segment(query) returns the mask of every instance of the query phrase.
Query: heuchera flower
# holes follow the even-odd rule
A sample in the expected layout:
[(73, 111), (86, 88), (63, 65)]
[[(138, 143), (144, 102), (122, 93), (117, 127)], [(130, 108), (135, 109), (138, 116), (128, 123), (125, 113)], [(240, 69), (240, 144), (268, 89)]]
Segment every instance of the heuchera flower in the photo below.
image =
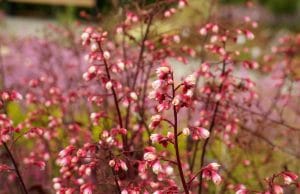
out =
[(203, 173), (203, 178), (208, 179), (206, 180), (211, 180), (217, 185), (219, 185), (221, 183), (222, 179), (220, 175), (219, 175), (217, 171), (219, 170), (220, 165), (216, 163), (211, 163), (209, 164), (202, 169)]
[(298, 177), (299, 176), (292, 172), (282, 172), (281, 175), (283, 176), (284, 182), (284, 183), (288, 185), (296, 181), (297, 181)]

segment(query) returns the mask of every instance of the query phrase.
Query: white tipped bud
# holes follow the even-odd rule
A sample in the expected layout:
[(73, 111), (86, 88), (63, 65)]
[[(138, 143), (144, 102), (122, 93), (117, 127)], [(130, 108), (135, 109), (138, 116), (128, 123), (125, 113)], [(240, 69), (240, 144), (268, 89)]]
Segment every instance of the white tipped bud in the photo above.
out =
[(154, 161), (156, 159), (156, 155), (154, 153), (150, 152), (146, 152), (144, 155), (144, 160), (149, 162), (150, 161)]
[(130, 92), (130, 98), (134, 100), (137, 100), (138, 98), (137, 94), (134, 92)]
[(190, 135), (190, 129), (188, 128), (184, 128), (182, 131), (183, 134), (187, 136)]
[(116, 163), (115, 162), (114, 160), (110, 160), (109, 162), (109, 166), (114, 167)]
[(105, 86), (107, 90), (110, 90), (111, 89), (113, 85), (111, 81), (108, 81)]
[(191, 85), (192, 85), (192, 86), (196, 84), (196, 75), (195, 74), (191, 74), (187, 76), (184, 81), (185, 81), (186, 84)]
[(157, 143), (159, 140), (160, 135), (158, 134), (151, 134), (150, 137), (152, 143)]
[(81, 35), (81, 39), (84, 41), (88, 41), (87, 40), (89, 37), (89, 33), (85, 32), (84, 31)]
[(182, 0), (180, 2), (179, 0), (178, 7), (179, 9), (183, 9), (186, 5), (186, 2)]
[(214, 33), (218, 33), (219, 29), (218, 25), (214, 25), (212, 28), (212, 30)]
[(91, 65), (88, 69), (88, 72), (91, 73), (95, 73), (97, 69), (96, 68), (94, 65), (92, 67)]
[(89, 81), (89, 74), (90, 73), (86, 72), (82, 75), (82, 77), (85, 81)]
[(208, 166), (214, 170), (217, 171), (221, 165), (215, 162), (213, 162), (208, 165)]
[(98, 51), (99, 47), (98, 43), (96, 42), (92, 42), (91, 45), (91, 51), (93, 52)]
[(125, 171), (129, 170), (128, 169), (128, 168), (125, 162), (121, 161), (120, 164), (121, 168)]
[(175, 35), (174, 37), (173, 35), (173, 41), (176, 43), (180, 43), (181, 40), (179, 35)]
[(156, 80), (151, 83), (153, 84), (151, 84), (153, 89), (156, 90), (160, 88), (162, 86), (163, 82), (162, 80)]
[(83, 178), (79, 178), (78, 180), (77, 178), (77, 182), (80, 186), (81, 185), (84, 183), (84, 179)]
[(202, 139), (207, 139), (210, 135), (210, 133), (207, 129), (203, 128), (199, 128), (200, 136)]
[(207, 29), (205, 28), (201, 28), (199, 31), (200, 35), (204, 36), (207, 35)]
[(160, 163), (158, 162), (156, 162), (152, 167), (152, 169), (155, 174), (159, 174), (162, 170), (162, 167)]
[(126, 69), (125, 68), (125, 64), (121, 61), (117, 63), (117, 66), (122, 70)]
[(90, 174), (91, 176), (91, 168), (89, 167), (85, 169), (85, 175), (89, 176)]
[(106, 60), (110, 59), (110, 53), (108, 51), (104, 51), (103, 56)]
[(165, 171), (166, 171), (167, 176), (168, 175), (172, 175), (174, 172), (174, 168), (170, 166), (167, 166)]
[(177, 96), (172, 100), (172, 105), (177, 106), (180, 104), (180, 98), (181, 97)]
[(59, 190), (61, 188), (61, 184), (57, 182), (56, 183), (55, 182), (53, 186), (54, 190)]
[(254, 34), (250, 31), (246, 31), (246, 36), (249, 40), (253, 40), (255, 38)]
[(94, 112), (90, 114), (90, 119), (94, 120), (97, 116), (98, 114)]

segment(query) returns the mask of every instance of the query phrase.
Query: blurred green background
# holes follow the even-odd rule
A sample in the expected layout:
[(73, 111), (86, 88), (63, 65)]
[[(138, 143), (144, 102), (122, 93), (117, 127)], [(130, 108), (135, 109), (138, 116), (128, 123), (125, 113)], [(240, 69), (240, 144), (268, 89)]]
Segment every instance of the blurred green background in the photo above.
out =
[[(75, 18), (78, 17), (79, 11), (84, 10), (90, 11), (91, 13), (95, 13), (100, 12), (104, 14), (127, 4), (136, 3), (142, 3), (146, 4), (155, 2), (155, 0), (95, 0), (95, 6), (89, 8), (69, 6), (57, 5), (42, 4), (24, 3), (17, 3), (11, 2), (7, 0), (2, 0), (0, 3), (0, 9), (4, 10), (7, 13), (11, 14), (32, 15), (42, 17), (56, 17), (59, 15), (65, 14), (67, 16)], [(252, 2), (258, 3), (262, 5), (274, 13), (274, 14), (287, 15), (295, 14), (299, 13), (300, 7), (300, 0), (257, 0)], [(242, 4), (248, 2), (245, 0), (218, 0), (223, 4)]]

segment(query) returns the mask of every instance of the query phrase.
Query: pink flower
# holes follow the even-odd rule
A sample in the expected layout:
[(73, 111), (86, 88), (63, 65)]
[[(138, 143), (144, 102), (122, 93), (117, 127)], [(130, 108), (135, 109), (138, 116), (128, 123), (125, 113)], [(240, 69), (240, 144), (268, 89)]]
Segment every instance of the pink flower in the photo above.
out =
[(194, 127), (192, 131), (192, 136), (194, 140), (203, 139), (207, 139), (209, 137), (210, 133), (208, 130), (202, 127)]
[(282, 174), (285, 184), (289, 185), (290, 184), (298, 179), (298, 175), (294, 174), (296, 173), (290, 172), (283, 172)]
[(4, 164), (0, 164), (0, 172), (2, 172), (12, 170), (10, 167)]
[(128, 168), (125, 162), (121, 160), (120, 161), (120, 165), (123, 170), (126, 171), (128, 170)]
[(158, 134), (152, 134), (151, 133), (150, 138), (152, 142), (153, 143), (157, 143), (164, 137), (162, 135)]
[(155, 174), (159, 174), (162, 170), (162, 167), (160, 163), (159, 162), (155, 162), (152, 167), (152, 169)]
[(182, 128), (182, 133), (187, 136), (190, 135), (190, 129), (188, 128), (184, 128), (183, 130)]
[(108, 90), (110, 90), (112, 88), (113, 84), (111, 81), (109, 81), (105, 84), (105, 88)]
[(93, 192), (93, 185), (91, 183), (87, 183), (80, 186), (80, 193), (83, 194), (92, 194)]
[(144, 155), (144, 160), (150, 162), (156, 160), (157, 157), (155, 153), (151, 152), (146, 152)]
[(65, 150), (60, 151), (58, 155), (60, 155), (58, 156), (62, 158), (68, 155), (72, 154), (72, 153), (75, 149), (75, 147), (71, 145), (70, 145), (68, 146), (64, 149)]
[(279, 185), (276, 185), (276, 184), (272, 186), (274, 194), (284, 194), (284, 192), (283, 188)]
[(158, 77), (160, 79), (166, 79), (167, 77), (171, 72), (171, 71), (170, 67), (166, 66), (162, 66), (156, 69), (157, 78)]
[(209, 164), (205, 167), (208, 169), (215, 170), (213, 171), (218, 171), (220, 166), (222, 166), (220, 164), (213, 162)]
[(184, 80), (184, 84), (188, 87), (191, 87), (195, 85), (196, 81), (196, 75), (194, 74), (190, 74), (192, 75), (188, 75)]
[(220, 175), (214, 171), (210, 172), (212, 173), (211, 176), (213, 182), (217, 185), (219, 185), (221, 183), (222, 179)]
[(158, 126), (162, 119), (162, 116), (157, 114), (158, 115), (153, 115), (151, 118), (151, 123), (149, 124), (149, 128), (152, 129), (156, 128)]

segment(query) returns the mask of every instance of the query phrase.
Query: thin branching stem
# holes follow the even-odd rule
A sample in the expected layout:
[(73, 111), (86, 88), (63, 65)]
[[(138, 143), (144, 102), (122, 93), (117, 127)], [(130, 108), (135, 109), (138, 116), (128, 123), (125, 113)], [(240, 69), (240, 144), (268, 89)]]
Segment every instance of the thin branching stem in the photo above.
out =
[(3, 145), (12, 163), (14, 167), (14, 169), (18, 178), (18, 179), (21, 184), (22, 192), (26, 194), (28, 194), (29, 193), (25, 185), (24, 181), (20, 172), (16, 161), (9, 148), (5, 142), (2, 142)]
[[(178, 136), (176, 135), (174, 137), (174, 146), (176, 154), (176, 158), (178, 170), (180, 175), (180, 177), (184, 191), (187, 194), (189, 193), (187, 185), (185, 180), (183, 171), (180, 157), (178, 141)], [(174, 134), (178, 134), (178, 125), (177, 112), (176, 107), (174, 104), (173, 108), (174, 124), (173, 122)], [(172, 84), (172, 95), (174, 99), (175, 97), (175, 90), (174, 81)], [(174, 80), (173, 75), (172, 73), (172, 80)]]

